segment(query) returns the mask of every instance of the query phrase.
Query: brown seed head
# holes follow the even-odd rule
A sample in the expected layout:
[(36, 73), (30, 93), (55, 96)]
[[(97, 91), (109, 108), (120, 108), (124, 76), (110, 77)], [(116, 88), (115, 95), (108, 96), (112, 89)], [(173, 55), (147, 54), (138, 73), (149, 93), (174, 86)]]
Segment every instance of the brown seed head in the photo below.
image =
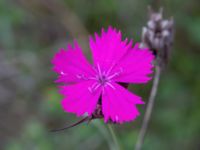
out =
[(156, 56), (157, 60), (160, 66), (161, 65), (166, 64), (168, 61), (171, 47), (172, 47), (173, 38), (174, 34), (174, 21), (172, 17), (169, 19), (163, 19), (163, 9), (161, 8), (159, 12), (157, 12), (153, 11), (149, 6), (149, 19), (146, 26), (147, 27), (143, 27), (142, 34), (142, 41), (140, 46), (143, 47), (147, 47), (153, 51)]

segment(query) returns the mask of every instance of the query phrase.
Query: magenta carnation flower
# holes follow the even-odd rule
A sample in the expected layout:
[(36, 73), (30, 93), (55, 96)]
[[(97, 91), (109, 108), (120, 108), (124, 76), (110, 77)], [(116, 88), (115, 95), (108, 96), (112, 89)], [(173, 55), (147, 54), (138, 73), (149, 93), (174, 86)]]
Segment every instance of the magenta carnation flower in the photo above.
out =
[(90, 41), (89, 42), (92, 54), (93, 62), (93, 66), (88, 62), (82, 52), (81, 48), (75, 40), (73, 48), (70, 43), (66, 49), (61, 49), (54, 57), (52, 62), (54, 66), (54, 71), (59, 74), (58, 80), (55, 82), (64, 83), (64, 85), (60, 86), (61, 92), (64, 97), (61, 103), (63, 108), (66, 112), (74, 113), (78, 116), (87, 115), (92, 116), (98, 105), (101, 109), (105, 122), (110, 121), (118, 123), (121, 123), (133, 120), (139, 115), (136, 105), (144, 103), (139, 96), (129, 92), (126, 88), (122, 86), (122, 83), (130, 83), (137, 84), (146, 83), (152, 78), (148, 76), (152, 73), (152, 62), (154, 58), (153, 54), (147, 49), (139, 49), (137, 43), (133, 48), (132, 41), (124, 40), (123, 42), (121, 32), (116, 30), (115, 28), (109, 27), (107, 31), (102, 30), (101, 36), (95, 34), (95, 38), (90, 37)]

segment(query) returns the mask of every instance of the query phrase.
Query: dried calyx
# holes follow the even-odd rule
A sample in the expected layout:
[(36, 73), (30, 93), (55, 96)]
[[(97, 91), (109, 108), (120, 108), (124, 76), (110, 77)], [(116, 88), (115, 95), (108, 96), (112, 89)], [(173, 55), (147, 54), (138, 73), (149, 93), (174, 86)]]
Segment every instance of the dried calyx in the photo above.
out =
[(171, 50), (173, 40), (174, 32), (174, 21), (172, 17), (169, 19), (163, 19), (163, 11), (162, 7), (158, 12), (153, 11), (150, 6), (149, 9), (149, 19), (146, 27), (143, 27), (142, 34), (142, 41), (140, 46), (143, 47), (147, 47), (152, 50), (157, 58), (157, 61), (159, 65), (166, 65), (166, 64), (168, 61), (170, 53), (170, 48)]
[[(104, 116), (102, 110), (102, 97), (100, 97), (98, 101), (98, 103), (96, 107), (96, 108), (92, 114), (92, 116), (88, 116), (87, 118), (89, 122), (90, 121), (94, 119), (99, 119), (104, 118)], [(129, 84), (127, 83), (119, 83), (120, 85), (127, 89)], [(110, 118), (107, 123), (110, 123), (115, 124), (117, 123), (111, 120)]]

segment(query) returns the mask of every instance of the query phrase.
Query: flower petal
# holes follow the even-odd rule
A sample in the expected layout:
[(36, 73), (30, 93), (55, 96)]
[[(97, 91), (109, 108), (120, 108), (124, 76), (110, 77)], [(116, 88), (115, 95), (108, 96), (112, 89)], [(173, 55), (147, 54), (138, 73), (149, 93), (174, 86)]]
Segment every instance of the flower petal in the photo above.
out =
[(75, 113), (78, 116), (84, 115), (86, 113), (90, 116), (95, 109), (99, 98), (100, 98), (101, 91), (102, 90), (98, 89), (94, 92), (90, 92), (89, 89), (90, 86), (95, 83), (92, 81), (84, 81), (76, 84), (75, 84), (61, 87), (61, 95), (62, 93), (65, 97), (62, 101), (61, 103), (64, 110), (67, 112)]
[(93, 72), (91, 65), (88, 62), (84, 56), (80, 47), (79, 47), (77, 42), (75, 40), (74, 45), (74, 49), (69, 43), (66, 51), (65, 49), (59, 49), (61, 50), (57, 53), (55, 55), (52, 61), (53, 65), (54, 65), (53, 70), (60, 75), (58, 79), (57, 82), (65, 82), (63, 83), (77, 82), (82, 80), (86, 77), (91, 76), (91, 75)]
[(116, 72), (117, 70), (121, 70), (121, 72), (119, 76), (114, 79), (116, 82), (133, 83), (137, 84), (138, 83), (145, 83), (151, 79), (152, 78), (148, 76), (153, 72), (152, 70), (153, 66), (152, 62), (154, 58), (154, 57), (151, 51), (147, 49), (140, 49), (138, 48), (138, 44), (136, 44), (136, 45), (133, 49), (128, 51), (128, 52), (119, 62), (113, 70), (113, 72)]
[(102, 29), (101, 36), (97, 36), (99, 35), (95, 33), (95, 38), (94, 40), (91, 36), (90, 39), (90, 47), (92, 52), (94, 64), (96, 65), (100, 65), (104, 70), (108, 69), (116, 63), (127, 51), (131, 46), (132, 45), (132, 41), (131, 41), (128, 43), (127, 44), (128, 40), (127, 39), (123, 41), (122, 40), (122, 36), (121, 32), (116, 30), (115, 28), (109, 27), (107, 31), (107, 32)]
[(140, 97), (131, 93), (127, 90), (121, 86), (115, 83), (113, 83), (111, 84), (115, 87), (106, 86), (102, 95), (102, 109), (104, 116), (104, 117), (106, 123), (110, 118), (113, 122), (121, 123), (133, 120), (139, 115), (139, 113), (136, 107), (136, 104), (144, 104)]

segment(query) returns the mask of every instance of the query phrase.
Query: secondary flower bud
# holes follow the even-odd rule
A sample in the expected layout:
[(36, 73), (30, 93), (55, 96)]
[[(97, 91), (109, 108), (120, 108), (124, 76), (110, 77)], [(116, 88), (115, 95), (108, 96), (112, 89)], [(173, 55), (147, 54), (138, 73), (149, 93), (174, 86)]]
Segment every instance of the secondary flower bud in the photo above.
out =
[(160, 65), (165, 64), (166, 64), (169, 58), (170, 50), (172, 45), (174, 32), (174, 22), (173, 18), (168, 19), (163, 19), (163, 9), (159, 9), (161, 10), (158, 12), (154, 12), (150, 7), (149, 10), (149, 19), (146, 27), (143, 27), (142, 34), (142, 42), (140, 46), (143, 47), (147, 47), (152, 50), (157, 57), (158, 62)]

